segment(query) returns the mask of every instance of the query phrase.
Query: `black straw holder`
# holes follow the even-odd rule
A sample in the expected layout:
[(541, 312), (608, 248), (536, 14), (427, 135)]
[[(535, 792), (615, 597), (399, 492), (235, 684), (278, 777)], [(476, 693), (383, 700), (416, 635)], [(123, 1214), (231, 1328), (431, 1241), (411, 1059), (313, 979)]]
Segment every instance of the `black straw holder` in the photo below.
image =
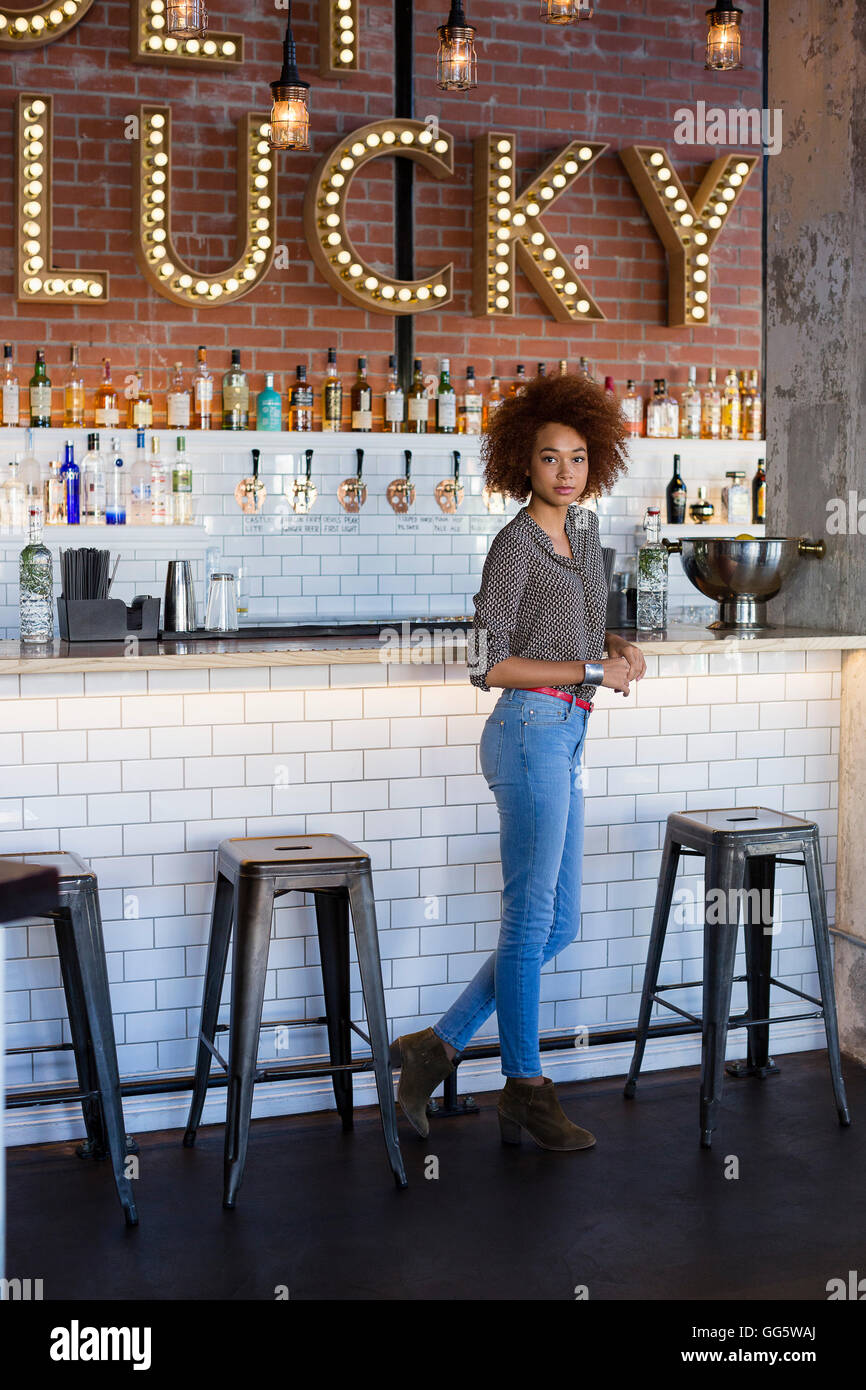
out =
[(160, 599), (148, 596), (128, 607), (121, 599), (85, 600), (57, 599), (59, 630), (62, 641), (122, 641), (131, 634), (142, 640), (155, 640), (158, 636)]

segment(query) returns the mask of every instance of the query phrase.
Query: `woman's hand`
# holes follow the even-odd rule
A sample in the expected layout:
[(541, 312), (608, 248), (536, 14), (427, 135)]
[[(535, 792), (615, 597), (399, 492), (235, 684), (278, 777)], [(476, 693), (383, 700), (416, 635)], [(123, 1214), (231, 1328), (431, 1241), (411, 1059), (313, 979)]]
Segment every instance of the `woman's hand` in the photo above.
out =
[(646, 674), (646, 663), (642, 653), (637, 645), (628, 642), (621, 638), (609, 635), (607, 639), (607, 648), (611, 657), (621, 657), (625, 659), (628, 665), (628, 679), (638, 681)]
[(606, 688), (610, 688), (627, 696), (629, 692), (629, 665), (627, 659), (621, 655), (617, 654), (604, 660), (600, 663), (605, 673), (601, 684)]

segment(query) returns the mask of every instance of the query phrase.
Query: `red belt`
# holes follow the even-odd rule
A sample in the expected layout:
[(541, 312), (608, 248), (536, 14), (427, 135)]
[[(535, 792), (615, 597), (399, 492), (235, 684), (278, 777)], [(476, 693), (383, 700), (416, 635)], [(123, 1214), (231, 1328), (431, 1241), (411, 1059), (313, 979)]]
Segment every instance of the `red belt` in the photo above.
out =
[(593, 703), (584, 701), (569, 693), (548, 687), (542, 687), (540, 688), (527, 688), (532, 693), (542, 693), (571, 702), (590, 712), (593, 710)]

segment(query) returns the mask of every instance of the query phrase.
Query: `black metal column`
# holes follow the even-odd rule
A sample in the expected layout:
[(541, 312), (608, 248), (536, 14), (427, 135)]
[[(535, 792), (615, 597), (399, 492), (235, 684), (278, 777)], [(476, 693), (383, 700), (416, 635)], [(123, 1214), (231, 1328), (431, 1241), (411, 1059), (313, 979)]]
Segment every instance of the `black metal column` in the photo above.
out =
[[(395, 118), (413, 119), (414, 114), (414, 20), (412, 0), (394, 0), (394, 72)], [(395, 276), (401, 279), (414, 279), (414, 163), (411, 159), (398, 157), (395, 161), (394, 236), (395, 252)], [(414, 353), (414, 314), (395, 315), (395, 350), (400, 381), (405, 393), (411, 384)]]

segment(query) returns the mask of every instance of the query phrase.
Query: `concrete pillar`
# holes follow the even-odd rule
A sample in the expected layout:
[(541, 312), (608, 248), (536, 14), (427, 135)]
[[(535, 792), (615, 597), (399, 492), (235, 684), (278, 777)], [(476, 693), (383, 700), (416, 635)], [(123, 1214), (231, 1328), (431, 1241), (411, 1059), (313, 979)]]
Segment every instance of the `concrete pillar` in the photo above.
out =
[[(767, 160), (767, 315), (766, 402), (768, 461), (767, 535), (823, 537), (827, 550), (824, 560), (805, 559), (769, 611), (771, 622), (859, 633), (866, 631), (866, 535), (858, 532), (857, 504), (863, 502), (862, 528), (866, 534), (866, 45), (866, 0), (769, 0), (768, 105), (782, 110), (782, 152)], [(866, 1062), (866, 659), (861, 651), (844, 656), (843, 675), (836, 927), (856, 940), (836, 937), (836, 978), (843, 1048)], [(828, 531), (828, 507), (845, 523), (841, 535)]]

